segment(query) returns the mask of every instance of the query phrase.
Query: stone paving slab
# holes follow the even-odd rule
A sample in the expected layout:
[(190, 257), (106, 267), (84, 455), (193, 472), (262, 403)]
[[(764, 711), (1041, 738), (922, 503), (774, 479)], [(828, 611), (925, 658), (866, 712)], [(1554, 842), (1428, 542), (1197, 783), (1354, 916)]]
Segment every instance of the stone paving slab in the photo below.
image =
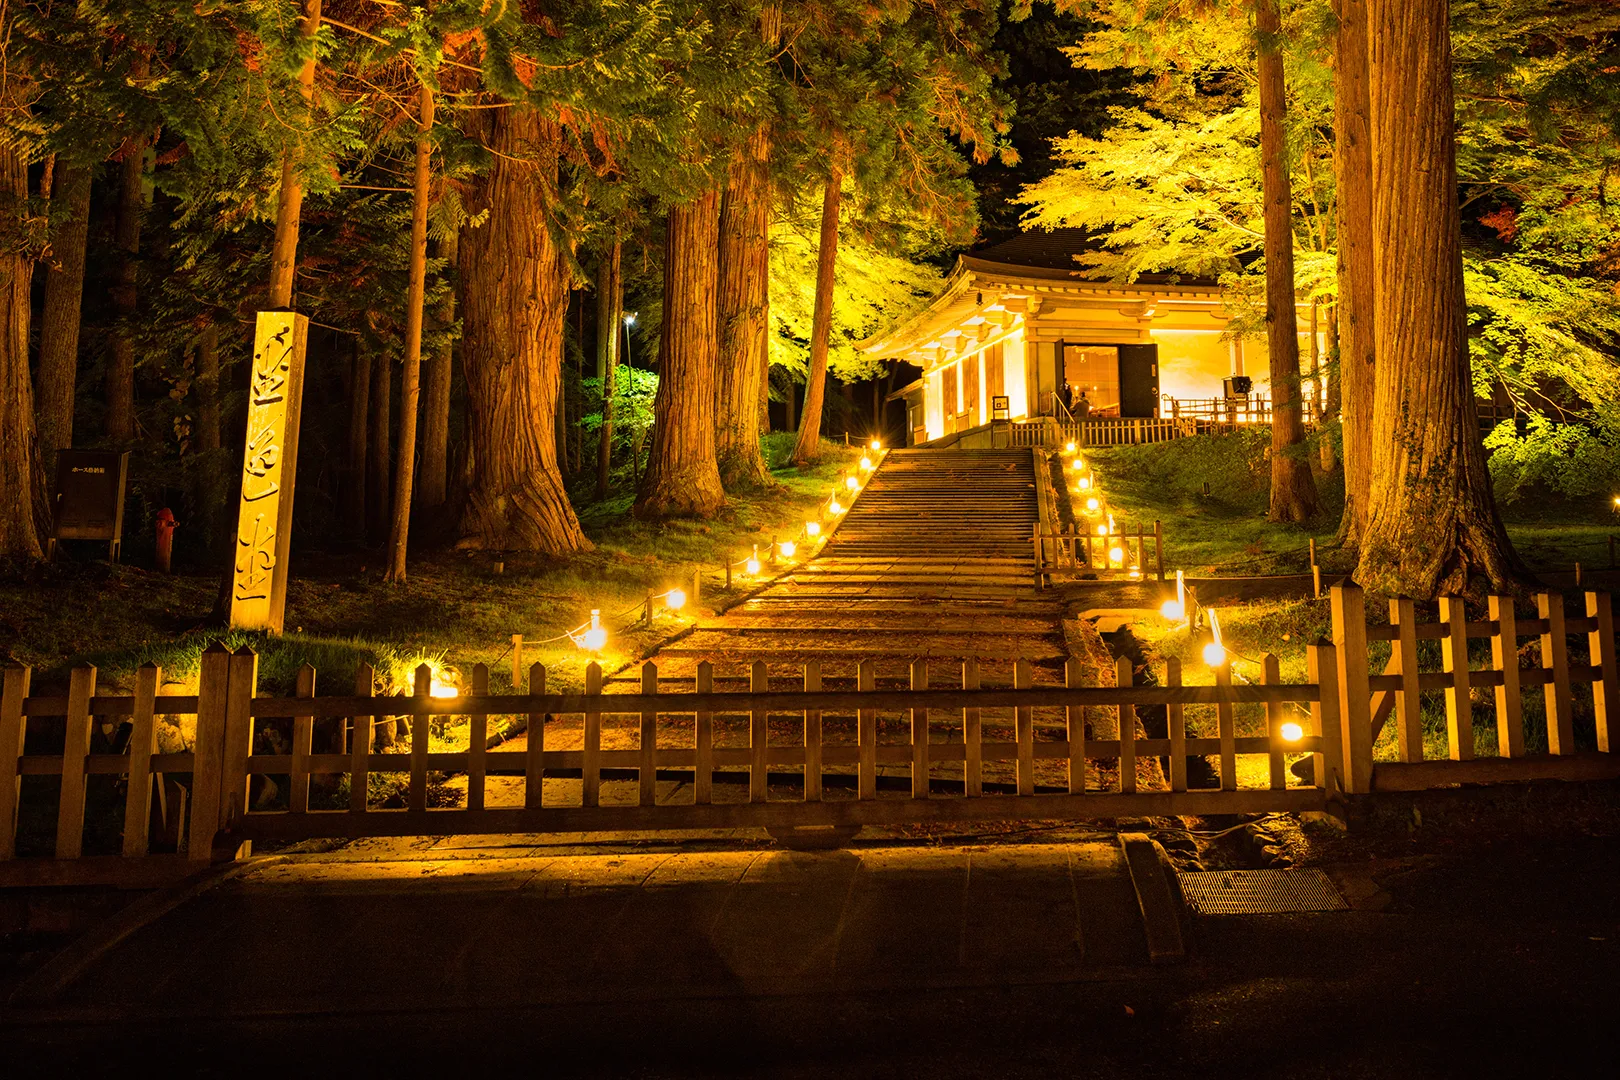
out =
[(891, 847), (847, 851), (689, 850), (603, 855), (400, 859), (378, 862), (316, 856), (295, 857), (245, 873), (188, 902), (114, 948), (68, 989), (60, 1004), (69, 1009), (109, 1009), (115, 1015), (255, 1014), (393, 1006), (405, 1001), (506, 1007), (575, 1000), (624, 1000), (1085, 978), (1093, 970), (1146, 963), (1146, 947), (1129, 881), (1113, 842), (977, 847)]

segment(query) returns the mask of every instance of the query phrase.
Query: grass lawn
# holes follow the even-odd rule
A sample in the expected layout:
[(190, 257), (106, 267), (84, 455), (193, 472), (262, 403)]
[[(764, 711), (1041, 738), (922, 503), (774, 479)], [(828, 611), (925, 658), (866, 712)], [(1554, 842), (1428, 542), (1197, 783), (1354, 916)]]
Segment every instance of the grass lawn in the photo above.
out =
[[(1166, 565), (1196, 576), (1237, 576), (1309, 572), (1308, 541), (1316, 539), (1320, 564), (1333, 573), (1353, 569), (1348, 559), (1332, 546), (1344, 501), (1342, 472), (1316, 478), (1323, 511), (1307, 525), (1276, 525), (1265, 520), (1269, 490), (1268, 433), (1237, 432), (1150, 445), (1095, 449), (1086, 452), (1117, 515), (1125, 522), (1164, 522)], [(1577, 561), (1589, 569), (1609, 566), (1609, 536), (1620, 532), (1620, 522), (1608, 503), (1585, 507), (1527, 501), (1503, 510), (1509, 537), (1533, 571), (1568, 571)]]
[[(599, 609), (610, 636), (600, 660), (609, 671), (691, 621), (690, 614), (659, 610), (652, 627), (632, 626), (648, 594), (678, 586), (690, 593), (694, 572), (703, 571), (702, 608), (723, 599), (722, 563), (746, 558), (756, 543), (766, 553), (773, 537), (792, 538), (860, 452), (829, 443), (821, 463), (803, 472), (782, 463), (793, 436), (775, 435), (768, 444), (776, 486), (736, 498), (711, 518), (652, 524), (629, 519), (630, 494), (581, 508), (580, 520), (597, 549), (568, 559), (449, 551), (413, 553), (405, 586), (385, 583), (380, 555), (331, 556), (294, 547), (284, 636), (226, 633), (207, 621), (220, 582), (216, 572), (158, 575), (138, 566), (114, 566), (88, 557), (21, 569), (0, 578), (0, 643), (12, 661), (34, 665), (36, 693), (64, 686), (70, 665), (96, 664), (103, 691), (130, 687), (134, 669), (150, 660), (163, 666), (165, 683), (194, 687), (199, 652), (216, 639), (260, 652), (260, 687), (287, 693), (302, 663), (316, 666), (319, 690), (347, 693), (359, 662), (376, 667), (380, 693), (409, 687), (411, 669), (426, 660), (457, 682), (478, 662), (489, 664), (492, 691), (505, 692), (511, 685), (511, 635), (525, 636), (524, 663), (544, 662), (553, 690), (579, 687), (588, 657), (564, 635)], [(739, 577), (734, 595), (750, 586)]]

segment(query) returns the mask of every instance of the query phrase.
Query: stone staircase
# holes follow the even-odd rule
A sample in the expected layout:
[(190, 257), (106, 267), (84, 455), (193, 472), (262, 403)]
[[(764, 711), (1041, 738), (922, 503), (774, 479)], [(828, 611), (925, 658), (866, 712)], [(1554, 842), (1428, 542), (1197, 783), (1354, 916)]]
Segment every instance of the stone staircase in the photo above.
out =
[(957, 682), (963, 659), (977, 659), (985, 685), (1011, 685), (1014, 660), (1030, 660), (1037, 684), (1061, 684), (1065, 650), (1060, 604), (1038, 591), (1031, 539), (1037, 515), (1035, 464), (1031, 450), (918, 450), (891, 450), (821, 552), (720, 617), (708, 620), (655, 655), (661, 680), (689, 684), (701, 659), (713, 663), (716, 682), (736, 686), (756, 659), (767, 663), (773, 688), (798, 687), (806, 661), (820, 661), (825, 687), (854, 686), (858, 661), (875, 661), (880, 685), (907, 686), (912, 660), (928, 659), (935, 686)]

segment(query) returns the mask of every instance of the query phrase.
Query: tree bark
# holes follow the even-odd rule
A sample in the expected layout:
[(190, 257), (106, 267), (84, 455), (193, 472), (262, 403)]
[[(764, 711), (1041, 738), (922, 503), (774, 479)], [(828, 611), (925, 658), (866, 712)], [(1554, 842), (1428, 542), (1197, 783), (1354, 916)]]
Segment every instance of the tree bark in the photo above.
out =
[(367, 486), (366, 479), (369, 438), (369, 425), (372, 364), (370, 354), (356, 341), (352, 362), (348, 456), (348, 473), (345, 497), (345, 511), (355, 537), (363, 541), (367, 530)]
[(1335, 307), (1338, 337), (1340, 409), (1345, 487), (1345, 504), (1337, 539), (1343, 547), (1357, 548), (1365, 526), (1370, 494), (1373, 400), (1376, 363), (1376, 325), (1373, 253), (1373, 163), (1367, 40), (1367, 0), (1334, 0), (1338, 21), (1334, 47), (1334, 112), (1338, 299)]
[[(0, 248), (0, 555), (38, 559), (43, 555), (35, 515), (43, 481), (37, 454), (33, 397), (30, 381), (29, 356), (31, 281), (34, 261), (27, 251)], [(0, 140), (0, 213), (20, 220), (28, 194), (26, 164), (10, 143)], [(0, 86), (0, 94), (10, 97), (11, 86)]]
[[(291, 308), (303, 193), (299, 171), (299, 146), (283, 153), (271, 262), (271, 272), (268, 305), (271, 309)], [(300, 35), (310, 42), (317, 36), (322, 16), (322, 0), (304, 0), (304, 12), (299, 21)], [(312, 45), (310, 54), (300, 70), (299, 81), (307, 113), (313, 97), (316, 56)]]
[(716, 455), (723, 485), (728, 489), (743, 489), (772, 483), (762, 452), (759, 400), (769, 333), (769, 181), (764, 161), (768, 154), (768, 142), (760, 131), (731, 164), (720, 219), (717, 316), (721, 375), (716, 381)]
[(716, 511), (725, 501), (715, 454), (715, 386), (717, 371), (716, 300), (719, 193), (712, 190), (701, 197), (672, 207), (666, 222), (665, 280), (658, 388), (655, 398), (652, 447), (634, 511), (637, 517), (702, 516)]
[(602, 501), (609, 497), (614, 408), (623, 313), (622, 243), (616, 236), (607, 252), (602, 257), (597, 283), (596, 376), (602, 387), (602, 419), (597, 457), (597, 498)]
[(553, 425), (559, 394), (568, 280), (565, 254), (556, 246), (547, 218), (558, 180), (559, 132), (530, 106), (473, 111), (469, 132), (496, 153), (488, 173), (473, 183), (467, 199), (469, 214), (489, 213), (483, 225), (466, 230), (460, 240), (460, 282), (464, 329), (462, 360), (467, 382), (471, 474), (460, 547), (562, 553), (589, 549), (558, 471)]
[(372, 385), (370, 393), (371, 417), (369, 425), (368, 469), (367, 490), (368, 500), (366, 534), (368, 544), (382, 543), (387, 537), (389, 521), (389, 494), (391, 490), (392, 443), (393, 368), (387, 355), (377, 355), (371, 362)]
[(1287, 109), (1278, 0), (1255, 0), (1256, 25), (1259, 38), (1258, 62), (1264, 207), (1267, 327), (1272, 407), (1271, 489), (1268, 519), (1274, 522), (1305, 522), (1317, 513), (1318, 501), (1309, 459), (1301, 413), (1301, 388), (1293, 254), (1292, 199), (1284, 119)]
[(397, 583), (405, 582), (420, 395), (421, 345), (425, 298), (427, 238), (434, 102), (431, 88), (424, 80), (419, 87), (419, 112), (414, 164), (411, 243), (407, 298), (405, 348), (401, 390), (401, 420), (389, 542), (390, 556), (386, 580)]
[(198, 401), (196, 439), (197, 450), (201, 453), (220, 450), (222, 444), (221, 433), (219, 330), (217, 322), (210, 322), (200, 332), (197, 342), (197, 359), (196, 386)]
[(825, 184), (818, 253), (816, 294), (812, 328), (810, 366), (806, 378), (806, 392), (798, 427), (798, 435), (791, 457), (796, 466), (812, 463), (818, 455), (832, 311), (841, 195), (841, 172), (835, 168)]
[(1475, 575), (1484, 575), (1495, 589), (1506, 589), (1524, 573), (1503, 529), (1492, 495), (1470, 376), (1456, 178), (1451, 54), (1446, 0), (1368, 0), (1371, 129), (1374, 158), (1372, 223), (1378, 375), (1373, 393), (1371, 495), (1356, 580), (1371, 591), (1420, 599), (1462, 591)]
[(135, 366), (134, 324), (138, 305), (137, 282), (138, 258), (144, 200), (145, 153), (150, 137), (144, 134), (130, 136), (124, 146), (120, 166), (120, 184), (115, 223), (115, 243), (120, 253), (116, 272), (110, 292), (116, 323), (113, 333), (105, 383), (106, 404), (105, 427), (107, 436), (116, 443), (127, 443), (135, 438), (134, 370)]
[[(443, 343), (428, 359), (424, 381), (423, 436), (418, 498), (424, 509), (430, 510), (443, 506), (448, 497), (449, 457), (449, 428), (453, 367), (453, 346), (448, 333), (454, 326), (456, 310), (454, 290), (448, 290), (436, 314), (437, 327), (446, 334)], [(453, 235), (437, 244), (438, 255), (453, 266), (457, 257), (457, 238)]]
[(47, 264), (35, 388), (40, 464), (47, 468), (54, 462), (58, 450), (72, 446), (79, 343), (92, 175), (88, 169), (60, 164), (55, 171), (52, 201), (69, 216), (56, 230), (52, 242), (53, 259)]

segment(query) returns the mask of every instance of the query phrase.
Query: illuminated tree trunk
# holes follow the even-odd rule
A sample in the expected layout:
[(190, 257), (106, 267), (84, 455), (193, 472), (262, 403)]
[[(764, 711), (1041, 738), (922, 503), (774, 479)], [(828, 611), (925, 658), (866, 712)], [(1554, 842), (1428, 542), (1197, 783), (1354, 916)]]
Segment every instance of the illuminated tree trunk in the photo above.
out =
[(424, 81), (419, 88), (419, 111), (413, 180), (413, 211), (407, 299), (405, 349), (401, 391), (401, 423), (390, 532), (387, 580), (402, 584), (406, 579), (406, 559), (412, 498), (420, 392), (421, 346), (425, 296), (427, 232), (434, 104), (431, 88)]
[(1255, 0), (1256, 24), (1260, 40), (1258, 53), (1265, 241), (1266, 312), (1272, 407), (1271, 427), (1272, 439), (1269, 521), (1302, 523), (1317, 513), (1318, 501), (1306, 445), (1301, 410), (1301, 390), (1293, 254), (1292, 201), (1284, 121), (1287, 108), (1277, 0)]
[(603, 256), (596, 286), (597, 303), (596, 376), (603, 388), (602, 419), (597, 458), (597, 498), (604, 501), (609, 495), (614, 410), (623, 308), (622, 257), (622, 242), (616, 238)]
[(1346, 498), (1337, 541), (1347, 547), (1358, 547), (1365, 525), (1370, 496), (1373, 393), (1376, 354), (1372, 185), (1373, 164), (1367, 58), (1367, 0), (1335, 0), (1338, 23), (1334, 48), (1334, 109), (1338, 301), (1335, 306), (1339, 357), (1338, 380)]
[(716, 301), (719, 193), (712, 190), (701, 197), (672, 207), (666, 222), (665, 280), (658, 388), (655, 399), (652, 447), (634, 511), (637, 517), (701, 516), (714, 512), (725, 502), (715, 455), (714, 413), (717, 364)]
[(1370, 499), (1356, 580), (1371, 591), (1420, 599), (1462, 590), (1474, 575), (1484, 575), (1494, 588), (1505, 588), (1522, 573), (1492, 498), (1470, 376), (1455, 166), (1452, 71), (1446, 0), (1371, 0), (1368, 4), (1371, 135), (1374, 148), (1373, 203), (1377, 377), (1373, 400)]
[[(289, 150), (283, 154), (271, 262), (271, 274), (268, 304), (270, 308), (291, 308), (303, 193), (296, 150)], [(300, 35), (308, 42), (317, 37), (322, 15), (322, 0), (304, 0), (304, 15), (299, 20)], [(306, 109), (312, 101), (316, 59), (312, 44), (308, 57), (300, 70), (299, 80)]]
[[(38, 559), (43, 555), (36, 523), (36, 502), (42, 490), (43, 478), (36, 453), (35, 422), (29, 366), (30, 290), (33, 261), (27, 252), (0, 246), (0, 555)], [(10, 145), (0, 140), (0, 214), (19, 219), (28, 193), (26, 164)], [(10, 97), (11, 86), (0, 85), (0, 94)]]
[[(448, 447), (453, 366), (453, 345), (447, 334), (442, 345), (428, 359), (424, 381), (423, 436), (418, 498), (423, 507), (430, 510), (442, 506), (448, 499)], [(453, 327), (455, 319), (455, 290), (448, 290), (437, 312), (436, 321), (440, 329), (446, 331)], [(452, 265), (456, 262), (457, 238), (453, 235), (438, 243), (438, 255)]]
[[(119, 251), (118, 265), (110, 293), (116, 320), (105, 378), (105, 430), (111, 441), (123, 443), (135, 438), (135, 347), (133, 335), (138, 304), (137, 285), (138, 258), (144, 197), (145, 153), (150, 136), (143, 134), (127, 138), (122, 150), (119, 196), (115, 222), (115, 244)], [(144, 61), (136, 66), (136, 75), (144, 75)]]
[(761, 449), (759, 380), (763, 377), (769, 325), (769, 256), (768, 239), (770, 200), (769, 182), (764, 163), (768, 148), (763, 134), (757, 134), (731, 166), (720, 217), (717, 325), (721, 376), (716, 380), (716, 455), (723, 484), (729, 489), (763, 485), (771, 482)]
[(841, 192), (841, 173), (835, 168), (825, 185), (819, 242), (816, 293), (812, 328), (809, 370), (806, 379), (806, 393), (798, 428), (798, 436), (791, 458), (796, 465), (812, 463), (819, 451), (819, 440), (826, 375), (833, 299)]
[(464, 230), (459, 246), (461, 302), (464, 328), (462, 358), (467, 384), (471, 475), (459, 546), (471, 548), (562, 553), (589, 549), (559, 474), (553, 428), (559, 393), (569, 272), (564, 254), (554, 243), (546, 212), (557, 187), (560, 137), (556, 126), (529, 107), (520, 105), (472, 112), (471, 133), (496, 153), (488, 172), (473, 184), (467, 200), (469, 214), (488, 212), (487, 221)]

